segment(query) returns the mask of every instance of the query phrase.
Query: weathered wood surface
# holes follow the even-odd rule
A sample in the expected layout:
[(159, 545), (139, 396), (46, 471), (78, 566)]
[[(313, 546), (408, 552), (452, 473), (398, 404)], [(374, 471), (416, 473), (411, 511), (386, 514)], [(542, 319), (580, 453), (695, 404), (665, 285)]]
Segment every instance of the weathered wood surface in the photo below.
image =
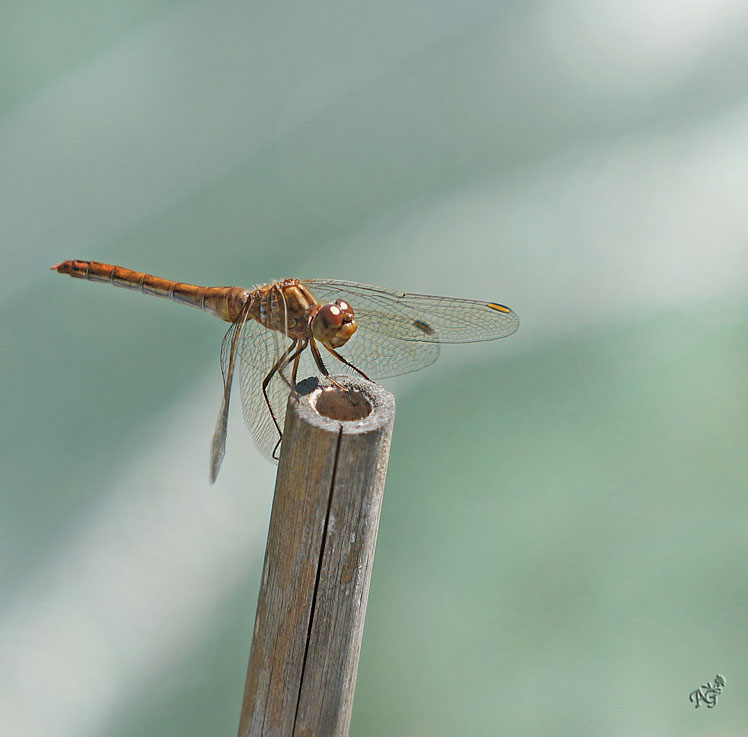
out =
[[(377, 385), (357, 378), (336, 377), (341, 383), (364, 394), (372, 410), (365, 418), (343, 421), (323, 416), (315, 409), (321, 389), (290, 399), (278, 472), (238, 735), (242, 737), (344, 737), (348, 732), (395, 409), (393, 396)], [(330, 402), (331, 394), (323, 394), (320, 409), (343, 419), (350, 410), (355, 416), (366, 403), (349, 406), (348, 393), (337, 390), (338, 399)]]

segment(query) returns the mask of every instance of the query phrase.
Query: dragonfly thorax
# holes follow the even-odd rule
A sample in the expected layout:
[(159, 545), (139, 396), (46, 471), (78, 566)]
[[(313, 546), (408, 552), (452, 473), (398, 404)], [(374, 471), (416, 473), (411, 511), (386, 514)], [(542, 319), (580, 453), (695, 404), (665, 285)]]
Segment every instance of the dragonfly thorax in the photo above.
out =
[(353, 310), (347, 302), (339, 299), (334, 302), (317, 308), (311, 318), (312, 333), (315, 339), (332, 348), (338, 348), (344, 345), (358, 329)]

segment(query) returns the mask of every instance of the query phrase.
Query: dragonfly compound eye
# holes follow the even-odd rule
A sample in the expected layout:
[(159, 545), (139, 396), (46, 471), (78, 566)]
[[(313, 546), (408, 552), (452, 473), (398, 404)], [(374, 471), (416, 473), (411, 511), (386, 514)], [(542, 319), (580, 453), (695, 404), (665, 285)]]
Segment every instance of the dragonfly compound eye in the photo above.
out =
[(314, 337), (333, 348), (343, 346), (357, 329), (353, 311), (349, 305), (342, 300), (338, 300), (334, 303), (322, 306), (315, 321), (314, 328)]
[(344, 312), (337, 304), (328, 304), (323, 306), (319, 313), (318, 319), (321, 320), (326, 328), (336, 328), (343, 324)]

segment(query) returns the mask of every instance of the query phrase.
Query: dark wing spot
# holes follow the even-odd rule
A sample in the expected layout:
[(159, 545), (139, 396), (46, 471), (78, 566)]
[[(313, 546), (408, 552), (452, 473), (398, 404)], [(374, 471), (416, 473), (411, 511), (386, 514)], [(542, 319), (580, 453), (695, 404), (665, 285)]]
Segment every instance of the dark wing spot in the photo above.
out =
[(487, 306), (491, 309), (501, 312), (505, 313), (509, 313), (512, 311), (507, 307), (497, 303), (487, 303)]
[(414, 328), (415, 327), (423, 332), (428, 335), (432, 335), (435, 331), (425, 322), (420, 320), (413, 321)]

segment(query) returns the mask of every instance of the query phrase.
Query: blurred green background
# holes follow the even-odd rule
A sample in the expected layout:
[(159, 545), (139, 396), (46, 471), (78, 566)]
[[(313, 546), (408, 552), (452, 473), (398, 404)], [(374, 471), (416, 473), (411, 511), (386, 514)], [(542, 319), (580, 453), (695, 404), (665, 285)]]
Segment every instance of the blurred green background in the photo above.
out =
[[(208, 487), (208, 451), (221, 391), (218, 354), (225, 325), (197, 312), (52, 274), (46, 267), (68, 257), (106, 261), (185, 281), (248, 286), (287, 276), (346, 278), (414, 291), (501, 301), (517, 310), (523, 326), (500, 343), (446, 347), (437, 366), (390, 383), (398, 411), (350, 734), (431, 737), (516, 735), (739, 735), (747, 724), (748, 417), (748, 7), (736, 0), (599, 2), (190, 2), (4, 0), (0, 6), (0, 191), (2, 422), (0, 440), (0, 734), (16, 737), (133, 737), (236, 734), (275, 471), (256, 451), (234, 404), (227, 456), (216, 487)], [(728, 682), (716, 708), (695, 710), (688, 695), (721, 672)]]

